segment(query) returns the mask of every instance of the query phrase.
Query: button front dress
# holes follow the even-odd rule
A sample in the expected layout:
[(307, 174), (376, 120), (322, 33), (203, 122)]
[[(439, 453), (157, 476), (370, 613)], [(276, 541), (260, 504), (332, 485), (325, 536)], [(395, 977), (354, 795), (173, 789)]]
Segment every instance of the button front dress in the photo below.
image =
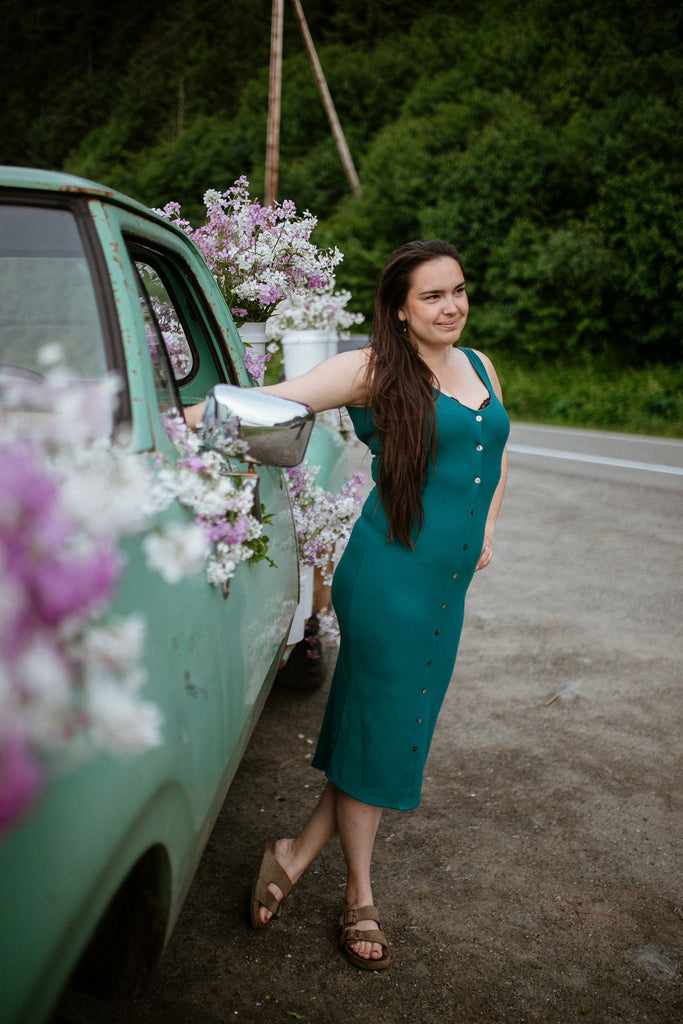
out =
[[(340, 627), (340, 648), (314, 762), (340, 790), (364, 803), (407, 811), (419, 805), (424, 767), (438, 715), (453, 672), (463, 621), (465, 596), (482, 549), (487, 512), (500, 478), (502, 455), (509, 431), (509, 418), (493, 389), (481, 359), (471, 350), (463, 349), (492, 397), (486, 406), (475, 411), (443, 393), (435, 392), (438, 439), (436, 459), (423, 492), (424, 523), (412, 549), (398, 541), (388, 542), (388, 520), (374, 488), (368, 497), (334, 575), (331, 596)], [(372, 476), (377, 479), (377, 447), (370, 408), (348, 408), (357, 435), (373, 452)]]

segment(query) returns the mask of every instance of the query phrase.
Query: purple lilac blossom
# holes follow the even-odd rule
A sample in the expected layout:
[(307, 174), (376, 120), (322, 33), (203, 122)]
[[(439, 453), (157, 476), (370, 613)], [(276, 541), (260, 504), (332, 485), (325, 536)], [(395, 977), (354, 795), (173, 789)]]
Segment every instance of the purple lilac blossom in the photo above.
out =
[(100, 539), (97, 547), (84, 551), (73, 549), (73, 542), (78, 532), (77, 527), (60, 509), (58, 484), (49, 475), (29, 445), (0, 449), (0, 546), (5, 575), (12, 581), (20, 598), (15, 611), (12, 630), (6, 633), (4, 640), (8, 647), (6, 654), (14, 657), (33, 630), (57, 626), (67, 618), (90, 613), (111, 597), (120, 569), (120, 561), (114, 547)]
[(250, 528), (250, 524), (246, 515), (238, 517), (234, 522), (223, 519), (214, 520), (209, 526), (209, 537), (211, 541), (216, 542), (221, 540), (226, 541), (231, 544), (242, 544), (246, 539)]

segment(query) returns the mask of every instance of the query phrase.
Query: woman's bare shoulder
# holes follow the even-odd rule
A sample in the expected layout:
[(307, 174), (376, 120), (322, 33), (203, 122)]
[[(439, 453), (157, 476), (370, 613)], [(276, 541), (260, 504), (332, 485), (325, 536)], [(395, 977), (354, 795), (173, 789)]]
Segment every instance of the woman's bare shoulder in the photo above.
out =
[(368, 374), (370, 351), (369, 347), (351, 349), (337, 354), (328, 360), (329, 370), (346, 383), (346, 397), (344, 405), (363, 406), (366, 402), (369, 391), (369, 385)]
[(368, 363), (371, 349), (369, 345), (359, 348), (353, 348), (340, 353), (336, 358), (343, 359), (349, 362), (350, 365), (354, 365), (359, 368), (365, 368)]

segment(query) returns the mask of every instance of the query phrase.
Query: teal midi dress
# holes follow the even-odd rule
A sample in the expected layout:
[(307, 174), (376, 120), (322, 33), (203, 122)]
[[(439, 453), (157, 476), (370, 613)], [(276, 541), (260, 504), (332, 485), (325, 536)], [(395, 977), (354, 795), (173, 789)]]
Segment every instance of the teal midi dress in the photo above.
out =
[[(477, 411), (442, 393), (435, 392), (438, 439), (436, 458), (423, 492), (424, 523), (412, 549), (398, 541), (388, 542), (388, 519), (373, 487), (334, 574), (331, 597), (340, 626), (340, 648), (313, 765), (324, 771), (330, 781), (349, 796), (375, 806), (405, 810), (419, 806), (423, 773), (436, 721), (453, 672), (463, 621), (465, 596), (482, 549), (487, 512), (501, 475), (501, 461), (509, 430), (509, 418), (493, 390), (482, 361), (472, 350), (463, 349), (490, 393), (490, 401)], [(372, 449), (372, 479), (377, 480), (377, 447), (370, 408), (348, 408), (357, 436)]]

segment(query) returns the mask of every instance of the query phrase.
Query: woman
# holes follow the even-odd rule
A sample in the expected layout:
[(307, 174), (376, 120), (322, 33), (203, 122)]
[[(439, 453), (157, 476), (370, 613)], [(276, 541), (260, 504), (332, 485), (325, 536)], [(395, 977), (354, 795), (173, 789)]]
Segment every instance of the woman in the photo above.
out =
[(341, 948), (351, 963), (366, 970), (387, 968), (391, 956), (373, 901), (370, 878), (373, 847), (383, 808), (409, 809), (419, 805), (422, 776), (437, 716), (453, 670), (461, 630), (466, 590), (475, 571), (487, 566), (493, 555), (493, 535), (503, 495), (507, 467), (505, 445), (510, 427), (495, 370), (485, 355), (458, 347), (469, 310), (461, 258), (450, 245), (437, 240), (407, 243), (389, 257), (378, 284), (370, 348), (337, 355), (298, 378), (264, 389), (308, 404), (315, 412), (347, 405), (356, 433), (372, 449), (375, 490), (369, 496), (335, 573), (331, 597), (340, 623), (340, 650), (313, 766), (324, 770), (329, 781), (310, 819), (295, 838), (282, 839), (266, 846), (252, 893), (252, 924), (259, 929), (280, 913), (281, 902), (322, 848), (338, 834), (348, 868), (345, 901), (339, 923)]

